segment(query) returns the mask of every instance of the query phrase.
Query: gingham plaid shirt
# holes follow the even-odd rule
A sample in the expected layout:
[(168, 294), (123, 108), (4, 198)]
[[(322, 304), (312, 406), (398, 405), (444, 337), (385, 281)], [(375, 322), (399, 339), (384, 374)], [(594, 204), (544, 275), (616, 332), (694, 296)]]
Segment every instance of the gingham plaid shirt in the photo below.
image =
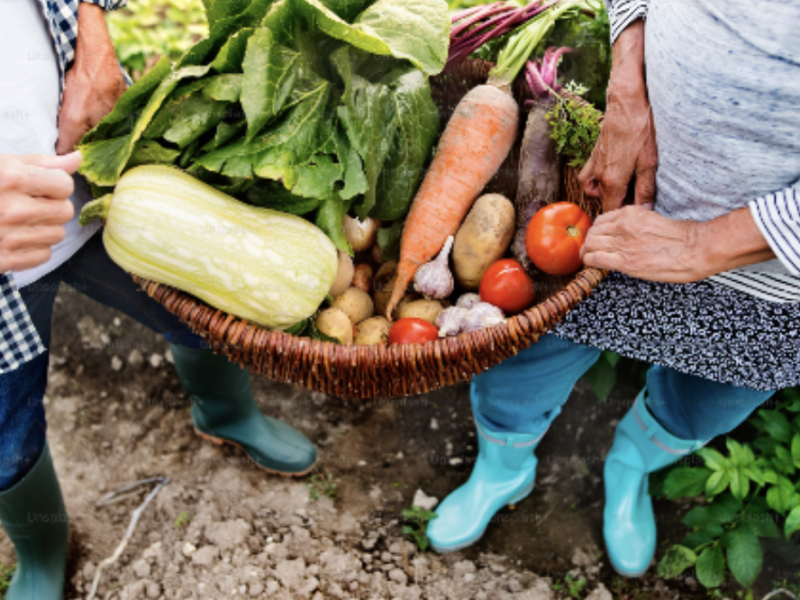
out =
[[(12, 278), (6, 274), (0, 274), (0, 374), (10, 372), (45, 352), (45, 348), (31, 320), (26, 307)], [(117, 9), (126, 5), (127, 0), (38, 0), (44, 11), (58, 60), (61, 79), (61, 89), (63, 90), (65, 75), (74, 60), (78, 29), (78, 7), (80, 2), (95, 4), (107, 10)]]

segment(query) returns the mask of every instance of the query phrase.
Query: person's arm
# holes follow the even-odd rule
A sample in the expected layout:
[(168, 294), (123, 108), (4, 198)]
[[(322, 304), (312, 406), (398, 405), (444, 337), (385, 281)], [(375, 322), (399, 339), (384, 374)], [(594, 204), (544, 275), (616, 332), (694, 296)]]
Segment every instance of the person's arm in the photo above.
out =
[(639, 204), (653, 203), (655, 193), (655, 182), (658, 157), (653, 119), (647, 92), (645, 73), (644, 50), (645, 25), (643, 19), (647, 4), (644, 0), (622, 2), (618, 0), (608, 7), (612, 30), (612, 66), (607, 93), (607, 107), (600, 136), (591, 156), (581, 173), (579, 179), (586, 195), (602, 198), (605, 213), (620, 208), (625, 201), (631, 179), (636, 176), (634, 203)]
[(120, 7), (125, 3), (118, 0), (95, 0), (91, 2), (82, 2), (78, 9), (78, 32), (74, 62), (66, 75), (62, 106), (59, 115), (59, 137), (56, 148), (58, 155), (71, 152), (83, 136), (111, 111), (119, 97), (124, 93), (127, 84), (119, 66), (118, 60), (105, 23), (105, 11)]
[(65, 224), (70, 221), (74, 213), (74, 208), (69, 198), (73, 194), (74, 182), (70, 174), (77, 170), (81, 162), (81, 155), (77, 152), (64, 156), (26, 155), (0, 155), (0, 273), (30, 269), (48, 261), (51, 255), (51, 247), (63, 240), (65, 236)]
[(800, 180), (792, 186), (783, 190), (757, 199), (750, 202), (749, 209), (754, 223), (774, 254), (782, 263), (791, 274), (800, 276)]

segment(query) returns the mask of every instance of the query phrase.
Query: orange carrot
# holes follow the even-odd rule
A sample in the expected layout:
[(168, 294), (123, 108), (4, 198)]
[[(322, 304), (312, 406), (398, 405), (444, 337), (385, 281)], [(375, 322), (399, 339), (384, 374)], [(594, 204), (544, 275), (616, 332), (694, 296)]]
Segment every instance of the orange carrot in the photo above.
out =
[(440, 251), (448, 237), (455, 234), (471, 207), (486, 185), (496, 173), (516, 140), (519, 124), (519, 106), (506, 89), (488, 84), (475, 87), (459, 102), (439, 142), (434, 159), (414, 200), (403, 230), (400, 259), (396, 279), (386, 313), (389, 319), (419, 267), (433, 259)]

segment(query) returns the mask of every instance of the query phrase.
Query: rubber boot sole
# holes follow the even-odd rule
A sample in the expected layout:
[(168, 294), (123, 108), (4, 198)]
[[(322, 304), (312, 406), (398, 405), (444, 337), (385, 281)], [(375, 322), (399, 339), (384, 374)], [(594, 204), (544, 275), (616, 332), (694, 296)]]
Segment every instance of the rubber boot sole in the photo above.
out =
[[(436, 552), (442, 554), (456, 552), (468, 547), (478, 542), (483, 536), (485, 534), (486, 528), (485, 528), (477, 535), (469, 540), (453, 546), (445, 547), (437, 546), (431, 542), (431, 548)], [(529, 487), (509, 501), (506, 506), (513, 506), (524, 499), (531, 494), (534, 488), (534, 484), (531, 484)]]
[(219, 446), (229, 445), (237, 448), (242, 451), (255, 466), (268, 473), (285, 477), (292, 477), (297, 478), (305, 476), (312, 472), (316, 466), (319, 460), (318, 458), (307, 470), (296, 473), (291, 473), (273, 470), (263, 466), (253, 459), (242, 446), (235, 442), (221, 438), (218, 438), (202, 432), (195, 427), (194, 430), (199, 437), (206, 441)]

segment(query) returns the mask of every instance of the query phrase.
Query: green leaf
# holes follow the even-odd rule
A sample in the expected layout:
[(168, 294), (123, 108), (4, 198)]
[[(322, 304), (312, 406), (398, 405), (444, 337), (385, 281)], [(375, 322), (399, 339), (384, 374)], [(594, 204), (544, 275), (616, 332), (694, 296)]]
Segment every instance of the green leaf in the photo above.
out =
[(341, 18), (320, 0), (297, 0), (297, 5), (308, 21), (330, 36), (373, 54), (406, 59), (428, 75), (440, 73), (447, 59), (449, 43), (450, 20), (446, 3), (439, 0), (379, 0), (360, 14), (351, 24)]
[(248, 41), (256, 30), (253, 28), (247, 28), (236, 32), (225, 43), (211, 64), (212, 69), (218, 73), (229, 74), (241, 73), (243, 63)]
[(713, 523), (717, 524), (721, 523), (713, 512), (710, 506), (698, 506), (693, 508), (686, 514), (682, 520), (682, 523), (688, 527), (696, 529), (701, 528)]
[(719, 494), (726, 490), (731, 480), (730, 475), (728, 471), (714, 471), (707, 481), (705, 490), (706, 496), (710, 498)]
[(702, 457), (707, 467), (715, 471), (721, 471), (728, 467), (728, 459), (714, 448), (704, 447), (696, 451), (695, 454)]
[(766, 432), (772, 437), (783, 443), (788, 443), (791, 438), (791, 431), (790, 424), (787, 418), (782, 412), (762, 409), (757, 412), (764, 421)]
[(368, 186), (363, 202), (355, 208), (356, 215), (365, 219), (376, 204), (377, 183), (393, 141), (398, 122), (393, 94), (388, 86), (380, 83), (374, 84), (355, 73), (353, 62), (360, 57), (351, 55), (351, 50), (347, 45), (334, 52), (331, 59), (345, 84), (344, 105), (338, 108), (338, 114), (351, 144), (358, 152), (364, 163), (364, 169)]
[(180, 81), (186, 78), (201, 78), (208, 72), (209, 67), (187, 67), (171, 73), (164, 79), (150, 97), (144, 109), (141, 111), (130, 135), (102, 142), (93, 142), (79, 147), (84, 159), (80, 171), (88, 180), (97, 185), (104, 186), (111, 186), (115, 185), (133, 151), (134, 146), (140, 138), (168, 95), (172, 92)]
[(793, 533), (799, 529), (800, 529), (800, 507), (795, 507), (789, 514), (786, 519), (784, 526), (784, 533), (786, 538), (790, 539)]
[(291, 192), (296, 195), (311, 198), (329, 198), (334, 196), (334, 186), (343, 176), (343, 166), (339, 163), (334, 163), (330, 155), (315, 155), (308, 164), (295, 167), (292, 171), (291, 181), (296, 182), (291, 188)]
[(430, 156), (433, 145), (439, 133), (440, 125), (439, 112), (432, 99), (429, 81), (419, 70), (407, 68), (393, 71), (381, 78), (380, 82), (386, 84), (394, 93), (395, 112), (397, 127), (393, 141), (377, 182), (376, 203), (369, 214), (375, 218), (391, 221), (401, 218), (407, 213), (418, 188), (426, 162)]
[(785, 477), (780, 476), (777, 485), (772, 485), (767, 491), (766, 498), (769, 507), (781, 514), (784, 515), (788, 509), (791, 498), (795, 492), (794, 487), (791, 481)]
[(239, 74), (224, 74), (208, 78), (207, 83), (203, 89), (203, 95), (207, 98), (211, 100), (230, 102), (237, 102), (240, 100), (243, 80), (243, 75)]
[(141, 140), (136, 145), (126, 166), (126, 170), (140, 165), (155, 164), (163, 164), (170, 165), (175, 163), (181, 151), (164, 147), (152, 140)]
[(322, 231), (326, 233), (333, 242), (337, 249), (347, 253), (351, 256), (354, 256), (353, 248), (344, 236), (343, 222), (347, 209), (342, 201), (338, 198), (329, 198), (323, 202), (318, 211), (316, 218), (315, 223)]
[(674, 545), (667, 550), (664, 556), (658, 564), (658, 572), (659, 576), (665, 579), (676, 577), (695, 564), (697, 560), (697, 556), (691, 549), (678, 545)]
[(229, 103), (210, 100), (199, 91), (190, 96), (174, 109), (173, 118), (169, 121), (169, 126), (161, 137), (183, 149), (187, 147), (207, 132), (213, 130), (225, 117), (228, 111)]
[(251, 140), (267, 123), (280, 113), (293, 88), (301, 63), (300, 54), (277, 43), (269, 29), (261, 28), (256, 30), (255, 34), (249, 39), (243, 65), (244, 80), (242, 88), (241, 101), (248, 122), (247, 141)]
[(82, 147), (93, 141), (99, 141), (107, 138), (107, 134), (112, 127), (128, 120), (134, 113), (138, 109), (146, 103), (148, 98), (171, 73), (171, 62), (166, 58), (162, 58), (153, 68), (130, 87), (125, 92), (119, 99), (110, 113), (99, 122), (96, 127), (86, 134), (81, 141)]
[(725, 570), (724, 572), (725, 563), (722, 548), (719, 544), (705, 548), (698, 557), (696, 565), (696, 571), (698, 580), (705, 588), (715, 588), (720, 586), (724, 581)]
[(705, 491), (706, 482), (711, 474), (711, 471), (702, 467), (695, 468), (691, 467), (680, 467), (671, 470), (664, 482), (664, 493), (670, 499), (678, 499), (684, 497), (693, 497), (701, 494)]
[(740, 499), (744, 499), (747, 495), (749, 491), (749, 480), (742, 467), (734, 467), (727, 471), (730, 475), (730, 485), (731, 491), (734, 497)]
[(791, 441), (791, 454), (793, 462), (796, 467), (800, 468), (800, 433), (796, 433), (793, 437)]
[(246, 127), (246, 121), (242, 120), (234, 123), (222, 122), (217, 126), (217, 130), (213, 138), (206, 143), (201, 150), (204, 152), (209, 152), (217, 149), (223, 146), (243, 131)]
[(214, 27), (219, 22), (227, 18), (241, 14), (248, 8), (251, 0), (203, 0), (206, 13), (206, 17), (210, 27)]
[(321, 0), (321, 2), (343, 20), (351, 22), (364, 10), (377, 0)]
[(748, 528), (736, 528), (726, 533), (722, 540), (725, 547), (728, 566), (736, 580), (743, 586), (748, 588), (752, 586), (761, 570), (763, 559), (763, 552), (757, 536), (755, 536)]
[(715, 500), (710, 504), (715, 521), (721, 523), (729, 523), (734, 521), (744, 505), (741, 500), (737, 499), (730, 493), (725, 493), (713, 499)]
[(400, 221), (396, 221), (391, 227), (379, 229), (377, 236), (377, 243), (380, 249), (384, 261), (399, 259), (400, 251), (400, 246), (404, 222)]
[(747, 463), (747, 456), (742, 445), (732, 438), (728, 437), (726, 440), (726, 445), (730, 453), (730, 463), (735, 466), (743, 465)]
[(774, 538), (780, 536), (780, 530), (774, 519), (774, 513), (761, 512), (763, 513), (748, 515), (746, 520), (742, 520), (742, 526), (748, 528), (755, 536), (766, 538)]
[(616, 385), (617, 377), (616, 370), (603, 360), (597, 360), (583, 376), (582, 380), (588, 383), (596, 397), (602, 402), (605, 402)]
[(319, 341), (328, 342), (336, 344), (341, 344), (341, 341), (336, 338), (329, 336), (318, 329), (315, 321), (316, 317), (309, 318), (308, 333), (308, 337)]
[(689, 533), (680, 544), (695, 551), (701, 546), (708, 544), (713, 543), (716, 538), (708, 533), (707, 531), (702, 530)]
[(340, 125), (334, 129), (334, 140), (337, 155), (343, 166), (344, 172), (344, 186), (340, 192), (340, 197), (345, 200), (349, 200), (366, 192), (369, 187), (363, 167), (363, 163), (357, 151), (350, 142), (347, 136)]
[(320, 198), (307, 198), (296, 195), (288, 190), (279, 182), (268, 180), (260, 180), (247, 192), (247, 201), (254, 205), (300, 216), (305, 215), (318, 209), (322, 202)]

